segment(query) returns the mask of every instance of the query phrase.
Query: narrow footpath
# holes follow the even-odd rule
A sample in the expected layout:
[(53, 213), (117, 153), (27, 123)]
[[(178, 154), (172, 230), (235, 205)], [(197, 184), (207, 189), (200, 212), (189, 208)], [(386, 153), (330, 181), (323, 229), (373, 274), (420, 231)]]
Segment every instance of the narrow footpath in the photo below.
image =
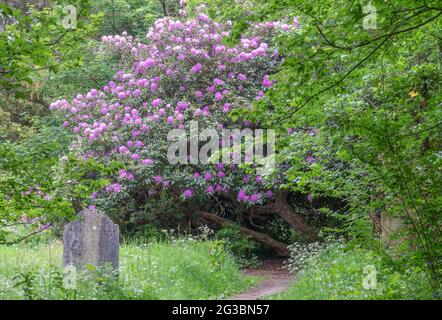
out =
[(247, 276), (258, 276), (264, 279), (254, 287), (243, 293), (237, 295), (231, 298), (233, 300), (254, 300), (266, 297), (266, 296), (282, 292), (289, 288), (290, 284), (294, 281), (295, 275), (290, 273), (285, 269), (283, 267), (283, 260), (265, 260), (256, 268), (245, 269), (244, 274)]

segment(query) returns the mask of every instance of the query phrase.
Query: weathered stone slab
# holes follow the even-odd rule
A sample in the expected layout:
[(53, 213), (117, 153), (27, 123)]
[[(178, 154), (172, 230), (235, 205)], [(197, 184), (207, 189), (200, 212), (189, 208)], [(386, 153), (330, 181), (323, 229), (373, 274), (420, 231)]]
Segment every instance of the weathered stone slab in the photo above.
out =
[(81, 212), (76, 220), (66, 225), (64, 229), (64, 243), (63, 262), (65, 266), (72, 265), (78, 268), (82, 269), (87, 265), (100, 266), (109, 262), (117, 272), (119, 267), (119, 227), (110, 220), (105, 214), (93, 209), (89, 209)]
[(403, 219), (399, 217), (393, 217), (382, 213), (381, 218), (381, 227), (382, 229), (381, 234), (381, 238), (386, 244), (393, 245), (400, 243), (400, 240), (392, 240), (391, 237), (403, 229), (405, 225)]

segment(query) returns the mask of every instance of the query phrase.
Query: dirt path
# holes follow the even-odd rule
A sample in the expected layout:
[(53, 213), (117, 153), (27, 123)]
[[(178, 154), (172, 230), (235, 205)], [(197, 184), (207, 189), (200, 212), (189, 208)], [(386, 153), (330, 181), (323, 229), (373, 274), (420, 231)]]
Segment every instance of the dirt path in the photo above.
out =
[(254, 300), (286, 290), (294, 279), (294, 275), (289, 273), (287, 270), (282, 268), (283, 264), (283, 260), (265, 260), (258, 268), (252, 269), (248, 269), (244, 271), (244, 274), (250, 276), (258, 276), (263, 277), (262, 281), (248, 291), (244, 293), (235, 296), (230, 299), (235, 300)]

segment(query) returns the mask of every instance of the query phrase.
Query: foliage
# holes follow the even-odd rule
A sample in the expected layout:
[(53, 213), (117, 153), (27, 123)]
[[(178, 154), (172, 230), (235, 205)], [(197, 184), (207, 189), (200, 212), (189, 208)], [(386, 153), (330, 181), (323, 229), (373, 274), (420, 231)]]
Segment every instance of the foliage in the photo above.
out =
[(93, 3), (92, 11), (102, 13), (104, 22), (101, 27), (98, 33), (99, 36), (120, 34), (126, 31), (129, 35), (136, 36), (145, 36), (146, 32), (155, 20), (164, 16), (173, 16), (178, 14), (179, 6), (176, 0), (152, 0), (148, 1), (140, 0), (104, 0)]
[(47, 109), (47, 105), (43, 105), (38, 103), (33, 103), (26, 100), (16, 98), (13, 94), (9, 94), (6, 92), (0, 92), (0, 142), (16, 142), (31, 137), (38, 129), (39, 124), (38, 120), (45, 117), (49, 113)]
[(241, 234), (238, 227), (230, 226), (223, 227), (215, 233), (215, 239), (224, 240), (224, 247), (226, 248), (227, 252), (231, 253), (237, 263), (242, 267), (253, 267), (258, 265), (259, 263), (258, 255), (260, 251), (260, 244), (251, 239), (249, 236)]
[[(77, 2), (57, 0), (54, 7), (38, 9), (30, 6), (26, 15), (22, 10), (2, 4), (0, 6), (0, 14), (4, 20), (14, 22), (5, 24), (5, 30), (0, 32), (0, 87), (8, 89), (13, 89), (16, 95), (23, 97), (26, 91), (22, 84), (23, 82), (31, 84), (36, 71), (46, 69), (54, 71), (61, 67), (72, 66), (82, 60), (82, 40), (86, 37), (92, 35), (101, 15), (90, 14), (90, 1), (77, 1)], [(65, 16), (63, 10), (64, 6), (75, 4), (77, 10), (77, 23), (76, 28), (64, 28), (62, 21)]]
[(240, 274), (236, 265), (230, 255), (224, 252), (219, 252), (214, 265), (214, 256), (210, 254), (213, 250), (213, 243), (182, 239), (174, 243), (152, 243), (140, 246), (122, 246), (121, 250), (119, 278), (116, 278), (104, 268), (95, 268), (91, 266), (85, 274), (78, 273), (77, 289), (66, 289), (63, 284), (63, 277), (61, 267), (61, 246), (57, 245), (21, 246), (0, 246), (0, 299), (146, 299), (213, 299), (227, 297), (250, 286), (252, 279), (246, 279)]
[[(365, 3), (346, 1), (331, 2), (291, 1), (280, 0), (257, 6), (255, 14), (248, 16), (250, 21), (298, 17), (299, 28), (294, 32), (284, 34), (275, 40), (279, 45), (278, 51), (285, 58), (274, 78), (275, 84), (250, 112), (244, 113), (243, 117), (253, 122), (259, 119), (262, 126), (280, 129), (280, 160), (288, 162), (290, 167), (286, 174), (289, 182), (285, 187), (304, 193), (310, 193), (313, 198), (324, 195), (343, 199), (347, 204), (347, 210), (338, 213), (328, 212), (345, 224), (344, 232), (363, 241), (373, 236), (371, 218), (381, 215), (401, 217), (407, 226), (402, 235), (404, 252), (418, 265), (426, 264), (424, 268), (432, 276), (434, 291), (441, 285), (441, 226), (442, 222), (440, 185), (441, 145), (440, 36), (442, 10), (432, 1), (396, 1), (392, 3), (371, 1), (376, 10), (376, 27), (367, 27), (367, 19), (372, 19), (374, 11), (370, 6), (370, 15), (364, 12)], [(238, 32), (243, 32), (250, 24), (238, 24)]]
[[(90, 4), (87, 0), (76, 3), (71, 1), (54, 1), (52, 7), (33, 6), (32, 1), (27, 4), (14, 4), (14, 7), (1, 4), (0, 11), (3, 24), (0, 34), (0, 158), (0, 242), (11, 242), (27, 239), (31, 235), (38, 234), (50, 227), (57, 221), (68, 219), (73, 212), (72, 204), (60, 192), (69, 180), (70, 172), (72, 179), (78, 172), (73, 168), (72, 172), (66, 171), (62, 179), (57, 179), (56, 173), (60, 156), (67, 154), (72, 135), (60, 129), (60, 122), (48, 115), (48, 105), (45, 100), (45, 96), (53, 94), (46, 86), (51, 75), (58, 71), (68, 70), (82, 64), (89, 41), (84, 40), (93, 35), (100, 21), (100, 14), (90, 14)], [(76, 29), (65, 29), (62, 22), (66, 15), (63, 11), (65, 5), (77, 5), (77, 22)], [(53, 87), (60, 92), (60, 84)], [(101, 181), (97, 181), (92, 184), (99, 185)], [(81, 164), (77, 164), (77, 169), (81, 169)]]
[(314, 242), (306, 244), (296, 242), (288, 246), (288, 248), (290, 251), (290, 258), (286, 261), (286, 266), (290, 272), (296, 272), (308, 267), (309, 263), (311, 263), (325, 248), (327, 244), (319, 242)]
[[(53, 168), (58, 161), (58, 156), (62, 149), (69, 143), (69, 138), (60, 128), (48, 127), (36, 135), (26, 140), (20, 145), (8, 143), (0, 144), (0, 242), (7, 242), (6, 235), (12, 231), (8, 228), (25, 223), (22, 215), (26, 212), (25, 220), (43, 217), (49, 214), (48, 219), (52, 212), (54, 216), (65, 216), (69, 214), (70, 207), (63, 197), (58, 197), (54, 194), (53, 173)], [(45, 219), (41, 221), (37, 224), (43, 226), (50, 222)]]
[[(193, 214), (201, 209), (217, 211), (241, 223), (253, 225), (240, 214), (255, 205), (267, 204), (280, 189), (291, 189), (290, 205), (314, 226), (351, 240), (356, 247), (334, 245), (324, 250), (305, 243), (278, 219), (266, 219), (263, 231), (281, 241), (294, 242), (291, 269), (301, 269), (299, 282), (283, 297), (316, 298), (440, 298), (442, 266), (441, 132), (441, 9), (437, 0), (360, 1), (258, 0), (200, 0), (172, 1), (107, 0), (78, 2), (79, 14), (77, 30), (66, 30), (61, 26), (62, 7), (15, 9), (1, 3), (0, 15), (9, 21), (0, 36), (0, 242), (14, 242), (62, 224), (76, 211), (93, 204), (103, 209), (119, 223), (124, 234), (163, 239), (162, 227), (187, 234)], [(189, 131), (191, 119), (205, 126), (221, 128), (269, 128), (277, 130), (277, 169), (268, 177), (258, 176), (254, 166), (190, 165), (171, 165), (165, 160), (168, 130), (183, 128)], [(223, 267), (223, 245), (240, 257), (253, 251), (251, 242), (232, 229), (222, 229), (217, 237), (231, 241), (210, 243), (208, 260), (213, 271)], [(406, 225), (396, 236), (394, 252), (374, 244), (382, 232), (379, 222), (387, 216), (400, 218)], [(39, 275), (24, 270), (15, 280), (28, 298), (38, 298)], [(379, 269), (379, 287), (375, 290), (361, 289), (361, 269), (371, 263)], [(59, 99), (51, 107), (59, 110), (47, 118), (47, 101)], [(59, 128), (59, 114), (67, 119), (63, 124), (73, 135)], [(190, 17), (176, 14), (185, 7)], [(73, 1), (57, 0), (59, 6)]]
[[(45, 124), (40, 123), (39, 132), (20, 143), (0, 143), (0, 242), (15, 242), (41, 232), (54, 225), (70, 219), (76, 208), (83, 207), (83, 199), (89, 199), (93, 190), (107, 184), (106, 177), (119, 169), (117, 164), (102, 165), (93, 160), (85, 161), (64, 153), (71, 141), (70, 134), (50, 121)], [(21, 231), (30, 231), (25, 234)]]
[(209, 1), (193, 0), (186, 0), (186, 9), (190, 16), (194, 16), (201, 13), (207, 14), (209, 16), (213, 19), (219, 21), (226, 22), (229, 20), (236, 24), (240, 24), (241, 22), (248, 23), (250, 13), (253, 11), (253, 5), (252, 1), (246, 0), (247, 1), (229, 0), (213, 0)]
[[(195, 208), (206, 199), (226, 193), (244, 203), (263, 203), (272, 197), (272, 193), (266, 192), (267, 187), (262, 178), (257, 176), (253, 167), (248, 166), (247, 180), (243, 168), (235, 164), (225, 166), (215, 161), (216, 165), (205, 164), (191, 165), (169, 163), (167, 156), (170, 143), (167, 139), (170, 129), (191, 129), (192, 120), (197, 121), (200, 128), (210, 128), (220, 132), (224, 128), (240, 128), (251, 125), (229, 120), (228, 113), (232, 110), (247, 107), (252, 99), (258, 99), (271, 84), (266, 75), (277, 67), (279, 60), (278, 56), (265, 41), (266, 37), (251, 36), (242, 38), (242, 43), (232, 48), (227, 47), (221, 42), (229, 33), (229, 24), (218, 24), (202, 14), (195, 19), (184, 21), (168, 18), (157, 20), (146, 36), (148, 43), (144, 44), (126, 33), (119, 36), (105, 36), (102, 43), (120, 55), (123, 65), (110, 82), (101, 89), (92, 89), (86, 94), (79, 94), (70, 102), (64, 99), (51, 103), (51, 108), (61, 110), (66, 118), (64, 125), (74, 132), (78, 138), (73, 147), (79, 156), (98, 159), (104, 164), (113, 160), (121, 161), (126, 166), (108, 187), (97, 191), (98, 197), (90, 202), (109, 212), (123, 204), (127, 210), (134, 202), (134, 213), (161, 209), (166, 213), (181, 202), (187, 202)], [(264, 27), (265, 35), (291, 29), (289, 25), (277, 23)], [(263, 27), (257, 27), (257, 32), (262, 32)], [(224, 137), (221, 148), (229, 137)], [(227, 152), (233, 155), (232, 151), (226, 146)]]
[[(373, 299), (431, 299), (435, 298), (430, 284), (422, 269), (418, 267), (408, 265), (404, 260), (400, 270), (384, 262), (386, 261), (375, 251), (370, 251), (351, 245), (331, 244), (310, 261), (302, 271), (298, 273), (296, 282), (285, 293), (272, 297), (276, 299), (348, 300)], [(370, 282), (363, 280), (375, 269), (375, 282)]]

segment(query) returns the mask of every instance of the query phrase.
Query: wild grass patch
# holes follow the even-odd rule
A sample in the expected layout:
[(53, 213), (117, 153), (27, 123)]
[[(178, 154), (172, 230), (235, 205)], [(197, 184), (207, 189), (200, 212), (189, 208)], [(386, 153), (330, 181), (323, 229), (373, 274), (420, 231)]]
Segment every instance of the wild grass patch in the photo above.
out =
[(120, 253), (120, 271), (117, 277), (102, 269), (97, 269), (90, 267), (86, 273), (77, 275), (77, 282), (76, 289), (65, 288), (63, 282), (62, 257), (62, 248), (60, 244), (25, 246), (0, 246), (0, 299), (215, 299), (227, 297), (248, 288), (256, 280), (242, 276), (232, 257), (224, 251), (223, 246), (216, 242), (206, 241), (184, 240), (165, 243), (152, 243), (141, 245), (122, 245)]
[(433, 293), (423, 270), (417, 267), (404, 267), (400, 270), (395, 268), (384, 260), (381, 255), (373, 251), (362, 248), (335, 243), (326, 247), (320, 253), (316, 253), (303, 267), (292, 286), (284, 293), (271, 297), (275, 299), (328, 300), (355, 299), (359, 300), (366, 299), (434, 299)]

